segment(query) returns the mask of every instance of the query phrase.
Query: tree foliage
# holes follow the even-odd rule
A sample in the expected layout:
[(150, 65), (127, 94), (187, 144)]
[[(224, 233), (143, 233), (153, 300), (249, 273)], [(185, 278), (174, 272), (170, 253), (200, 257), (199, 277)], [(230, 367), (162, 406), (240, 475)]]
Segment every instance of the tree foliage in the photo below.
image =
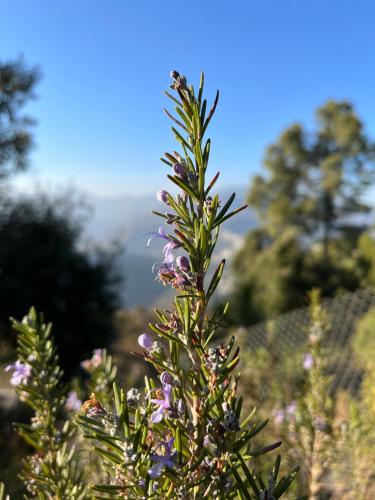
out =
[(50, 319), (55, 325), (55, 337), (65, 372), (69, 372), (78, 367), (80, 360), (96, 347), (108, 345), (113, 338), (114, 332), (111, 317), (118, 305), (118, 292), (119, 276), (116, 266), (116, 251), (99, 252), (94, 249), (90, 251), (82, 249), (82, 227), (75, 217), (73, 202), (66, 199), (49, 199), (45, 196), (6, 202), (0, 212), (0, 238), (4, 243), (0, 248), (0, 264), (1, 276), (0, 299), (2, 305), (0, 313), (0, 336), (8, 340), (12, 339), (8, 324), (9, 316), (20, 317), (30, 304), (34, 304), (40, 311), (48, 311)]
[(267, 149), (264, 164), (267, 174), (255, 177), (249, 192), (249, 204), (254, 207), (259, 217), (260, 227), (250, 233), (236, 260), (235, 270), (239, 279), (239, 285), (235, 293), (236, 310), (244, 323), (248, 323), (305, 303), (307, 290), (319, 285), (325, 295), (331, 295), (339, 289), (354, 289), (361, 283), (360, 274), (354, 264), (354, 253), (358, 246), (358, 239), (368, 227), (370, 207), (363, 199), (374, 177), (374, 146), (365, 134), (364, 127), (351, 104), (345, 101), (329, 101), (317, 111), (317, 129), (311, 133), (297, 123), (285, 130), (274, 144)]
[(30, 99), (34, 97), (34, 90), (39, 78), (39, 71), (35, 68), (28, 69), (21, 60), (10, 62), (0, 62), (0, 180), (5, 178), (14, 171), (26, 169), (28, 162), (28, 154), (32, 146), (32, 137), (30, 132), (30, 128), (33, 124), (34, 120), (20, 112), (22, 108)]
[(328, 257), (330, 240), (340, 235), (363, 228), (356, 217), (368, 212), (370, 207), (363, 202), (363, 194), (373, 178), (373, 147), (364, 133), (363, 125), (349, 102), (343, 101), (328, 101), (325, 105), (317, 110), (318, 129), (313, 133), (309, 133), (298, 124), (292, 126), (283, 132), (276, 142), (268, 148), (264, 162), (265, 167), (269, 173), (268, 177), (259, 176), (255, 178), (249, 194), (249, 202), (257, 211), (266, 230), (272, 237), (276, 237), (290, 227), (296, 228), (302, 236), (316, 236), (324, 243), (324, 255)]

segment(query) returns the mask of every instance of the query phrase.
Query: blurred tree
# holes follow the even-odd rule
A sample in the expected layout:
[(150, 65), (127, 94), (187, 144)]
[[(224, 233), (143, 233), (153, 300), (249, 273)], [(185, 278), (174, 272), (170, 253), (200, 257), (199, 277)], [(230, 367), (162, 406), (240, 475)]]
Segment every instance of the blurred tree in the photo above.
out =
[(249, 192), (249, 204), (257, 211), (261, 227), (250, 233), (235, 262), (238, 285), (234, 295), (233, 319), (237, 322), (249, 323), (304, 304), (306, 291), (315, 286), (320, 287), (325, 295), (331, 295), (339, 289), (354, 289), (360, 284), (360, 277), (354, 265), (354, 252), (357, 247), (359, 238), (368, 227), (368, 215), (370, 208), (362, 199), (374, 176), (374, 146), (365, 135), (363, 125), (350, 103), (343, 101), (329, 101), (317, 111), (318, 129), (310, 134), (297, 123), (282, 132), (276, 143), (267, 148), (264, 163), (269, 175), (255, 177)]
[(249, 194), (249, 202), (257, 211), (266, 230), (272, 237), (276, 237), (292, 226), (300, 231), (300, 235), (317, 237), (322, 241), (324, 258), (328, 260), (331, 240), (342, 234), (357, 235), (364, 226), (359, 216), (368, 212), (370, 208), (363, 201), (363, 194), (373, 178), (374, 171), (372, 162), (374, 150), (363, 131), (363, 125), (357, 116), (351, 104), (347, 102), (328, 101), (325, 105), (317, 110), (318, 128), (313, 134), (309, 134), (297, 123), (283, 132), (276, 143), (268, 148), (264, 163), (270, 175), (267, 179), (259, 175), (255, 178)]
[(302, 272), (304, 255), (297, 240), (293, 229), (289, 228), (277, 239), (271, 245), (269, 236), (261, 229), (257, 229), (249, 233), (245, 241), (244, 247), (237, 256), (234, 264), (237, 277), (239, 277), (234, 295), (231, 301), (230, 311), (235, 323), (250, 324), (264, 319), (271, 316), (275, 313), (290, 309), (301, 300), (301, 293), (305, 288), (308, 277)]
[(118, 293), (119, 275), (116, 268), (116, 249), (109, 251), (97, 251), (85, 252), (80, 249), (82, 226), (78, 219), (73, 217), (74, 206), (68, 198), (51, 200), (44, 196), (38, 196), (37, 198), (13, 202), (8, 200), (0, 211), (0, 241), (7, 243), (0, 245), (0, 338), (11, 340), (12, 335), (9, 326), (8, 316), (22, 317), (32, 305), (44, 312), (53, 323), (56, 340), (65, 372), (72, 372), (83, 358), (91, 356), (91, 352), (94, 348), (108, 346), (115, 335), (112, 316), (118, 305)]
[(39, 77), (39, 71), (34, 68), (28, 70), (20, 59), (19, 61), (13, 62), (0, 62), (0, 181), (15, 171), (25, 169), (28, 162), (28, 154), (32, 145), (32, 138), (29, 131), (30, 127), (34, 122), (30, 117), (21, 115), (20, 111), (27, 101), (34, 97), (34, 89)]
[(369, 232), (363, 233), (359, 239), (357, 252), (356, 253), (356, 263), (359, 274), (360, 272), (361, 285), (364, 286), (369, 285), (375, 287), (375, 240), (374, 235)]

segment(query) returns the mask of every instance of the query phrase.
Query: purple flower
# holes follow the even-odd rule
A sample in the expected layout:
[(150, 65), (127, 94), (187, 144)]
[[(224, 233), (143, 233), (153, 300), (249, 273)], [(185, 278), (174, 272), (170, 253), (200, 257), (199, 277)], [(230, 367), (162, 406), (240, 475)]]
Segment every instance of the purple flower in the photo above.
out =
[(156, 479), (160, 477), (164, 468), (164, 465), (162, 461), (161, 461), (154, 463), (150, 469), (148, 469), (148, 473), (151, 478), (152, 479)]
[(97, 417), (101, 417), (101, 416), (105, 415), (105, 411), (103, 408), (93, 407), (88, 409), (87, 414), (88, 417), (94, 419)]
[(209, 435), (207, 433), (204, 437), (203, 441), (203, 445), (206, 446), (208, 446), (213, 443), (212, 442)]
[(161, 381), (163, 385), (168, 384), (172, 384), (173, 380), (173, 377), (169, 372), (165, 371), (161, 373), (160, 378)]
[(276, 425), (281, 425), (285, 420), (285, 414), (284, 410), (277, 410), (273, 412), (274, 416), (274, 421)]
[(70, 391), (67, 396), (65, 407), (68, 411), (79, 411), (82, 406), (82, 401), (78, 399), (78, 397), (76, 391)]
[(174, 172), (177, 176), (181, 178), (185, 178), (186, 176), (186, 171), (185, 166), (181, 163), (175, 163), (172, 167)]
[(102, 349), (98, 348), (99, 349), (94, 349), (92, 358), (91, 358), (93, 366), (93, 367), (97, 367), (101, 364), (102, 360), (102, 357), (103, 353)]
[(185, 272), (189, 271), (190, 267), (190, 263), (188, 258), (185, 256), (178, 256), (176, 260), (176, 263), (179, 268), (183, 271)]
[(170, 263), (158, 262), (154, 264), (152, 268), (152, 272), (153, 272), (157, 271), (158, 273), (163, 272), (167, 273), (170, 272), (173, 274), (175, 273), (175, 267), (173, 263)]
[(168, 196), (169, 195), (167, 191), (163, 190), (159, 190), (156, 195), (157, 200), (162, 203), (169, 205)]
[(292, 401), (287, 405), (286, 410), (286, 412), (289, 417), (291, 417), (295, 415), (297, 409), (297, 405), (296, 401)]
[(174, 288), (183, 290), (192, 285), (191, 281), (188, 278), (185, 274), (183, 274), (174, 268), (174, 266), (166, 265), (163, 264), (158, 266), (158, 273), (156, 278), (165, 286), (170, 284)]
[(157, 423), (161, 422), (162, 418), (163, 418), (164, 414), (168, 414), (171, 409), (171, 398), (172, 386), (169, 384), (164, 384), (162, 389), (158, 390), (158, 393), (164, 398), (151, 399), (150, 402), (158, 405), (158, 409), (154, 411), (151, 416), (151, 420), (153, 423)]
[(98, 349), (94, 349), (92, 357), (81, 362), (80, 364), (85, 370), (89, 371), (94, 368), (97, 368), (102, 362), (103, 350), (99, 348)]
[(156, 279), (158, 280), (165, 286), (172, 283), (176, 276), (176, 272), (174, 268), (164, 264), (160, 266), (158, 266), (158, 273)]
[(164, 468), (167, 467), (171, 469), (174, 467), (174, 463), (175, 453), (172, 453), (172, 447), (174, 443), (174, 437), (165, 442), (157, 446), (164, 449), (164, 454), (155, 454), (151, 455), (151, 459), (154, 463), (148, 471), (149, 476), (153, 479), (157, 479), (161, 474)]
[(6, 373), (7, 372), (14, 369), (10, 382), (12, 385), (17, 386), (21, 384), (26, 384), (31, 374), (31, 366), (28, 364), (23, 364), (19, 359), (14, 364), (8, 365), (5, 369)]
[(326, 432), (328, 430), (328, 426), (326, 422), (321, 418), (320, 419), (319, 417), (315, 419), (313, 423), (315, 428), (316, 429), (322, 432)]
[(313, 356), (309, 353), (308, 353), (304, 355), (303, 364), (303, 368), (306, 370), (311, 370), (314, 364), (314, 360)]
[(143, 334), (138, 337), (138, 344), (143, 348), (147, 350), (151, 349), (153, 345), (153, 341), (151, 337), (146, 333), (144, 334)]
[(190, 286), (191, 286), (191, 282), (189, 280), (184, 274), (176, 272), (174, 277), (171, 282), (172, 287), (177, 289), (181, 289), (183, 290)]
[(156, 279), (160, 281), (164, 286), (170, 285), (174, 288), (179, 289), (185, 289), (193, 285), (187, 275), (179, 270), (181, 269), (176, 269), (174, 265), (170, 264), (158, 263), (153, 266), (153, 271), (157, 270), (158, 272)]
[(286, 406), (285, 410), (281, 409), (273, 411), (274, 421), (276, 425), (280, 425), (287, 421), (292, 420), (295, 416), (296, 411), (297, 409), (297, 405), (296, 401), (292, 401)]
[(160, 227), (158, 232), (153, 232), (149, 233), (150, 237), (147, 242), (146, 248), (148, 248), (153, 238), (158, 238), (163, 239), (167, 242), (163, 249), (164, 259), (161, 263), (170, 264), (174, 261), (173, 250), (178, 247), (178, 244), (173, 241), (165, 232), (164, 228)]

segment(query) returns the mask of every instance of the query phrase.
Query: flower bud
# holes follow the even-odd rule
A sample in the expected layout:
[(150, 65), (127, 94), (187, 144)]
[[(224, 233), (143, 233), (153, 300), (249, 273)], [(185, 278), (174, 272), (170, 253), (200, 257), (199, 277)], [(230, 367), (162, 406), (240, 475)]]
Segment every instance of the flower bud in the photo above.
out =
[(163, 385), (166, 384), (172, 384), (173, 380), (173, 377), (169, 372), (165, 371), (160, 375), (160, 379)]
[(159, 190), (156, 195), (157, 200), (162, 203), (169, 205), (168, 196), (168, 192), (164, 190)]
[(326, 432), (328, 430), (328, 426), (326, 422), (321, 418), (317, 417), (319, 418), (314, 419), (313, 426), (314, 424), (314, 428), (322, 432)]
[(138, 338), (138, 344), (143, 348), (147, 350), (151, 349), (153, 345), (153, 341), (149, 335), (145, 333), (145, 334), (140, 335)]
[(273, 412), (274, 420), (275, 424), (278, 426), (282, 424), (285, 420), (285, 411), (281, 409)]
[(204, 437), (204, 438), (203, 442), (204, 446), (210, 446), (208, 445), (212, 444), (210, 437), (207, 433)]
[(222, 408), (224, 412), (229, 412), (231, 409), (227, 402), (225, 400), (222, 404)]
[(175, 70), (170, 73), (171, 78), (175, 81), (174, 82), (170, 87), (176, 90), (186, 90), (187, 88), (186, 84), (187, 82), (185, 75), (181, 75)]
[(174, 173), (179, 177), (181, 178), (185, 178), (186, 176), (186, 171), (185, 166), (181, 163), (175, 163), (172, 168), (173, 168)]
[(191, 286), (191, 282), (190, 281), (184, 274), (179, 274), (179, 272), (171, 282), (172, 287), (178, 289), (184, 289), (187, 287)]
[(154, 341), (152, 344), (152, 352), (154, 356), (164, 356), (164, 349), (162, 344), (158, 341)]
[(172, 79), (176, 79), (180, 76), (178, 71), (174, 70), (170, 72), (170, 76)]
[(204, 208), (209, 212), (211, 211), (212, 207), (212, 199), (211, 197), (207, 197), (206, 201), (204, 203)]
[(292, 401), (287, 405), (286, 410), (287, 414), (290, 416), (294, 416), (296, 413), (297, 409), (297, 405), (296, 401)]
[(180, 75), (178, 79), (179, 85), (180, 88), (184, 88), (186, 89), (187, 80), (185, 76), (184, 75)]
[(127, 393), (127, 403), (131, 406), (136, 406), (139, 404), (140, 400), (140, 394), (139, 390), (135, 388), (131, 388)]
[(66, 401), (65, 404), (65, 408), (69, 411), (79, 411), (82, 406), (82, 401), (78, 399), (78, 395), (77, 395), (76, 391), (72, 390), (67, 395)]
[(177, 265), (181, 270), (185, 272), (189, 271), (190, 267), (190, 263), (188, 258), (185, 256), (178, 256), (176, 260)]
[(180, 398), (177, 402), (177, 411), (180, 416), (183, 416), (185, 413), (186, 407), (184, 401), (181, 399)]
[(308, 371), (312, 368), (314, 364), (314, 360), (313, 356), (309, 353), (308, 353), (304, 355), (303, 364), (303, 368)]

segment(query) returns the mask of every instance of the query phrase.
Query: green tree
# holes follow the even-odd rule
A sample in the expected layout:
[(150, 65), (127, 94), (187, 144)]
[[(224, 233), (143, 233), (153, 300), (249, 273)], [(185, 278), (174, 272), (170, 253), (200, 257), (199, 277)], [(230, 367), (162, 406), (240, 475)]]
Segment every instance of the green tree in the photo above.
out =
[(231, 317), (236, 323), (251, 324), (262, 320), (276, 313), (293, 308), (295, 304), (301, 301), (308, 277), (303, 271), (304, 254), (295, 236), (295, 231), (290, 228), (272, 243), (269, 236), (261, 229), (256, 229), (248, 234), (243, 248), (236, 257), (235, 264), (235, 271), (238, 278), (236, 290), (231, 302)]
[(28, 162), (28, 154), (32, 146), (32, 137), (30, 132), (30, 128), (34, 122), (32, 118), (21, 114), (21, 110), (28, 100), (34, 97), (35, 86), (39, 79), (39, 71), (35, 68), (28, 69), (21, 60), (13, 62), (0, 62), (0, 180), (5, 178), (10, 174), (16, 171), (26, 169)]
[(362, 286), (375, 286), (375, 239), (373, 233), (372, 235), (370, 230), (369, 232), (363, 233), (359, 239), (358, 244), (358, 248), (356, 254), (356, 268), (360, 275), (360, 281)]
[(281, 134), (276, 143), (270, 146), (266, 153), (264, 164), (269, 173), (267, 177), (259, 176), (255, 178), (249, 194), (249, 202), (257, 211), (264, 226), (272, 237), (276, 237), (292, 226), (298, 229), (301, 235), (317, 237), (322, 241), (324, 258), (329, 258), (331, 240), (342, 234), (357, 234), (363, 227), (356, 217), (369, 211), (370, 207), (363, 202), (363, 196), (373, 177), (374, 148), (364, 133), (363, 125), (349, 102), (328, 101), (325, 105), (317, 110), (318, 129), (310, 134), (298, 124), (293, 125)]
[(314, 286), (320, 287), (325, 295), (331, 295), (340, 288), (355, 289), (360, 283), (359, 273), (355, 269), (352, 253), (357, 247), (359, 238), (367, 228), (370, 208), (364, 201), (364, 196), (373, 179), (374, 169), (374, 146), (366, 136), (363, 124), (350, 103), (345, 101), (329, 101), (317, 111), (317, 129), (312, 132), (306, 130), (299, 124), (292, 125), (282, 133), (276, 142), (267, 149), (264, 162), (267, 175), (256, 176), (250, 189), (248, 200), (259, 216), (260, 227), (251, 233), (236, 259), (235, 270), (239, 279), (239, 285), (235, 294), (235, 307), (247, 312), (247, 318), (239, 313), (243, 322), (251, 322), (249, 315), (256, 311), (253, 321), (303, 304), (306, 300), (305, 293)]

